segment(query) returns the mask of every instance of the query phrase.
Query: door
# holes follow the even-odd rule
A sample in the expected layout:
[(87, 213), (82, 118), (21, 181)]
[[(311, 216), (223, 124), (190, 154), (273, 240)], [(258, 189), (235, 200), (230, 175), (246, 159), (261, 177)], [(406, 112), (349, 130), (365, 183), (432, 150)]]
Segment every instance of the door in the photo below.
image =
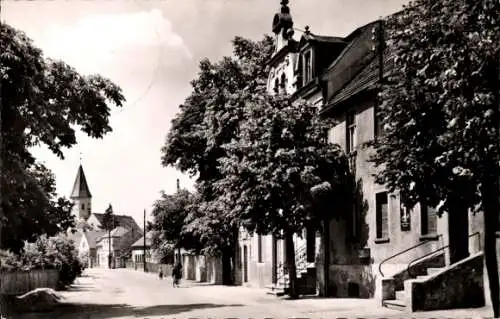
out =
[(243, 250), (243, 282), (248, 282), (248, 249), (246, 245), (244, 245)]

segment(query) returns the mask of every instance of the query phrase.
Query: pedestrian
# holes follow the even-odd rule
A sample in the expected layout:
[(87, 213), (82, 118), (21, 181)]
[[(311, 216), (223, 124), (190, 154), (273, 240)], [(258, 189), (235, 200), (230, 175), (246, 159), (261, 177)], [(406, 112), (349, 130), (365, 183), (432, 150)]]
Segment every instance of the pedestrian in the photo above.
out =
[(172, 271), (173, 283), (173, 287), (179, 287), (180, 280), (182, 277), (182, 266), (180, 262), (177, 262), (174, 267)]
[(164, 279), (163, 278), (163, 272), (160, 268), (159, 275), (160, 280)]

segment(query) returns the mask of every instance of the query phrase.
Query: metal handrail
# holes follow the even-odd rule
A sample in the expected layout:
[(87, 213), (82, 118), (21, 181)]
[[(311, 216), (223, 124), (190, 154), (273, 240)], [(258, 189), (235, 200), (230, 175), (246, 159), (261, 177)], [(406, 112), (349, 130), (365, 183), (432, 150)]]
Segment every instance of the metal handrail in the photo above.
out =
[[(382, 269), (382, 265), (388, 261), (411, 250), (412, 250), (421, 246), (428, 243), (428, 242), (432, 240), (429, 239), (427, 239), (415, 245), (410, 247), (391, 256), (383, 260), (379, 265), (379, 273), (383, 276), (381, 277), (385, 277), (381, 269)], [(442, 234), (439, 234), (438, 237), (442, 237)]]
[[(413, 273), (410, 271), (411, 267), (412, 264), (424, 258), (443, 250), (449, 247), (451, 245), (447, 244), (449, 245), (443, 246), (423, 256), (417, 258), (411, 261), (410, 262), (407, 267), (407, 271), (411, 278), (412, 276), (413, 278)], [(479, 242), (478, 240), (479, 246), (479, 250), (481, 250), (481, 237), (480, 232), (475, 232), (475, 233), (468, 235), (468, 239), (472, 237), (477, 235), (479, 238)]]
[[(307, 258), (307, 247), (306, 245), (302, 245), (296, 252), (296, 258), (297, 260), (298, 257), (299, 261), (296, 260), (296, 266), (297, 270), (299, 270), (299, 268), (298, 264), (301, 263), (301, 259), (303, 259)], [(286, 265), (286, 263), (280, 262), (277, 265), (277, 275), (276, 279), (277, 283), (282, 279), (284, 279), (286, 275), (284, 269)], [(289, 286), (287, 280), (283, 280), (283, 286), (285, 289)]]

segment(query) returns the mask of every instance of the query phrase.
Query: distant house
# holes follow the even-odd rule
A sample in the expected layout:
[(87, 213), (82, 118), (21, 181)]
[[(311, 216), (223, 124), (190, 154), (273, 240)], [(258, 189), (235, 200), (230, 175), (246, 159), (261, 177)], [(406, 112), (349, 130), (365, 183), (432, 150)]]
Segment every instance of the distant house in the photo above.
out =
[(121, 226), (118, 226), (109, 233), (106, 232), (96, 240), (96, 257), (98, 267), (108, 268), (108, 262), (109, 254), (111, 251), (112, 261), (112, 268), (122, 268), (126, 266), (126, 261), (130, 258), (132, 246), (132, 244), (140, 238), (141, 233)]
[[(100, 266), (101, 267), (107, 267), (108, 249), (107, 240), (108, 232), (103, 229), (103, 224), (104, 214), (100, 213), (91, 213), (91, 202), (92, 196), (82, 167), (80, 164), (71, 195), (71, 198), (74, 204), (73, 209), (73, 213), (76, 218), (76, 232), (67, 234), (73, 241), (78, 250), (79, 256), (86, 261), (88, 267)], [(143, 232), (134, 219), (131, 216), (115, 214), (114, 217), (116, 228), (111, 231), (111, 241), (113, 261), (114, 267), (124, 267), (126, 259), (130, 257), (131, 245), (141, 237)], [(104, 264), (102, 258), (106, 258)]]
[[(152, 246), (152, 237), (153, 233), (149, 231), (146, 235), (146, 242), (144, 246), (144, 236), (131, 245), (132, 253), (131, 259), (135, 269), (138, 263), (142, 265), (145, 259), (147, 263), (152, 263), (156, 264), (160, 263), (159, 256), (153, 251)], [(144, 251), (146, 251), (146, 259), (144, 256)]]

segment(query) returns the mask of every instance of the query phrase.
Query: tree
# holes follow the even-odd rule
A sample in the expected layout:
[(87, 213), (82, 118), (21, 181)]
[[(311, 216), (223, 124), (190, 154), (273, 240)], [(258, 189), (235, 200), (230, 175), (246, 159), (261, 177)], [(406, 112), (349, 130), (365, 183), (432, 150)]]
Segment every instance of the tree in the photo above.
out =
[(109, 205), (105, 212), (103, 216), (103, 219), (102, 226), (104, 230), (108, 231), (108, 268), (112, 269), (112, 258), (113, 258), (111, 250), (111, 231), (116, 228), (118, 224), (115, 218), (111, 204), (109, 204)]
[[(242, 119), (242, 101), (238, 101), (231, 97), (245, 88), (254, 89), (260, 84), (265, 83), (267, 75), (264, 67), (273, 52), (273, 40), (267, 36), (260, 41), (255, 42), (239, 37), (233, 40), (233, 57), (226, 57), (215, 63), (205, 59), (200, 62), (200, 71), (196, 79), (192, 80), (193, 91), (180, 108), (180, 112), (174, 119), (165, 144), (162, 150), (162, 162), (164, 166), (173, 166), (192, 175), (198, 175), (197, 182), (198, 199), (196, 207), (204, 209), (194, 209), (189, 216), (191, 225), (186, 226), (186, 230), (192, 234), (197, 234), (204, 246), (204, 251), (218, 252), (222, 253), (225, 283), (230, 282), (231, 261), (234, 257), (237, 229), (236, 223), (229, 223), (225, 211), (219, 211), (220, 206), (211, 202), (223, 195), (212, 186), (222, 177), (219, 167), (219, 159), (225, 156), (225, 151), (222, 146), (234, 137)], [(209, 237), (202, 234), (214, 235)]]
[(277, 237), (285, 239), (286, 261), (290, 282), (289, 293), (291, 298), (297, 298), (295, 254), (293, 235), (301, 233), (310, 219), (323, 221), (325, 212), (315, 211), (311, 188), (326, 182), (333, 186), (334, 197), (345, 198), (346, 193), (341, 193), (342, 186), (348, 175), (348, 164), (340, 146), (328, 143), (327, 133), (332, 124), (328, 121), (322, 121), (317, 114), (317, 108), (303, 101), (292, 102), (287, 96), (268, 96), (262, 88), (254, 92), (245, 89), (237, 99), (243, 103), (243, 118), (236, 137), (224, 146), (227, 156), (221, 159), (221, 171), (225, 177), (217, 181), (217, 188), (226, 195), (218, 198), (219, 203), (231, 212), (233, 219), (240, 220), (243, 226), (251, 232), (255, 231), (260, 234), (272, 234)]
[(110, 131), (109, 120), (111, 103), (121, 107), (125, 99), (120, 88), (108, 80), (98, 75), (82, 76), (64, 62), (44, 58), (42, 51), (34, 46), (32, 42), (24, 33), (0, 22), (0, 41), (2, 49), (0, 56), (0, 70), (2, 103), (1, 112), (0, 159), (2, 203), (1, 238), (1, 247), (11, 249), (18, 252), (22, 249), (24, 240), (33, 241), (38, 234), (46, 233), (53, 234), (71, 224), (70, 204), (65, 198), (56, 198), (54, 178), (46, 168), (36, 162), (28, 149), (34, 146), (44, 144), (60, 158), (64, 158), (62, 149), (72, 147), (76, 143), (75, 126), (79, 126), (88, 135), (95, 138), (101, 138)]
[(499, 283), (495, 234), (499, 220), (499, 137), (498, 133), (499, 117), (499, 43), (496, 39), (500, 39), (500, 3), (488, 0), (479, 2), (442, 0), (437, 1), (417, 0), (402, 11), (386, 20), (389, 53), (394, 56), (394, 67), (390, 69), (387, 79), (381, 86), (379, 108), (385, 135), (374, 142), (375, 152), (371, 160), (381, 169), (377, 175), (377, 181), (388, 186), (391, 191), (400, 190), (404, 204), (410, 208), (417, 204), (438, 207), (440, 213), (447, 212), (449, 221), (451, 262), (455, 262), (468, 256), (468, 210), (481, 211), (484, 215), (484, 241), (485, 257), (495, 318), (500, 317), (499, 300)]
[(189, 207), (193, 202), (193, 194), (183, 188), (171, 196), (161, 191), (161, 198), (154, 203), (152, 212), (153, 216), (152, 229), (156, 230), (153, 242), (153, 248), (158, 249), (164, 246), (165, 243), (173, 243), (174, 247), (178, 250), (178, 254), (180, 259), (180, 249), (189, 245), (191, 238), (182, 231), (186, 223), (186, 218), (189, 212)]

